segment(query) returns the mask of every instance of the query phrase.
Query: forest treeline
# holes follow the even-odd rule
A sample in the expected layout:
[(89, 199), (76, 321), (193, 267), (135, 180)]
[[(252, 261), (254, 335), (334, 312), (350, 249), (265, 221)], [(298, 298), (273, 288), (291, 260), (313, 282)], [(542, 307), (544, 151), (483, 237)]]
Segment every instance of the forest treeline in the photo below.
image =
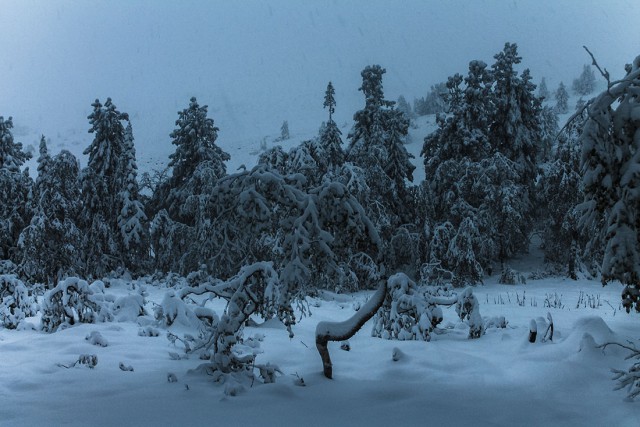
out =
[[(502, 282), (515, 282), (518, 274), (508, 267), (509, 259), (528, 250), (533, 234), (539, 235), (550, 272), (574, 277), (581, 272), (625, 283), (624, 306), (640, 310), (638, 295), (640, 272), (636, 180), (640, 179), (638, 61), (629, 65), (625, 79), (608, 83), (607, 92), (580, 104), (566, 126), (559, 130), (558, 115), (568, 112), (568, 95), (563, 84), (553, 93), (556, 103), (551, 107), (545, 80), (537, 87), (528, 69), (517, 71), (521, 60), (515, 44), (507, 43), (491, 65), (479, 60), (470, 61), (467, 74), (456, 74), (410, 106), (402, 97), (398, 103), (385, 99), (383, 84), (384, 67), (369, 65), (361, 72), (364, 107), (354, 113), (352, 130), (344, 136), (335, 121), (335, 88), (329, 82), (322, 105), (328, 114), (316, 137), (286, 151), (279, 146), (263, 151), (254, 167), (229, 174), (225, 164), (231, 157), (217, 145), (218, 130), (206, 107), (193, 98), (179, 114), (170, 137), (175, 148), (166, 170), (138, 175), (133, 124), (111, 99), (94, 102), (88, 119), (93, 140), (83, 153), (88, 156), (87, 167), (80, 169), (78, 159), (66, 150), (50, 155), (44, 135), (40, 143), (35, 181), (22, 167), (30, 157), (12, 135), (12, 117), (0, 121), (0, 274), (15, 274), (27, 283), (52, 287), (67, 277), (98, 278), (127, 271), (133, 275), (198, 274), (228, 281), (244, 267), (257, 262), (271, 262), (283, 294), (294, 300), (321, 288), (347, 292), (373, 288), (379, 279), (401, 271), (420, 283), (449, 283), (459, 287), (480, 283), (485, 275), (500, 272)], [(425, 138), (421, 154), (427, 179), (413, 183), (414, 164), (405, 146), (413, 114), (437, 113), (437, 130)], [(588, 65), (571, 88), (583, 97), (593, 93), (595, 78)]]

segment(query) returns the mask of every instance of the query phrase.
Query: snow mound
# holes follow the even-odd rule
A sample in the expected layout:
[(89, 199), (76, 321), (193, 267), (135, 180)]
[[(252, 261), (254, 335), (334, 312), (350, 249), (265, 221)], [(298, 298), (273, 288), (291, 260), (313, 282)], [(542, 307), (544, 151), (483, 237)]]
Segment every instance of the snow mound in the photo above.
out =
[(577, 337), (581, 340), (585, 333), (591, 335), (595, 342), (599, 344), (607, 342), (613, 342), (619, 339), (615, 333), (613, 332), (602, 318), (598, 316), (587, 316), (578, 319), (574, 324), (570, 337)]
[(569, 346), (579, 353), (586, 357), (591, 356), (596, 356), (600, 357), (605, 356), (623, 357), (627, 355), (624, 350), (617, 346), (608, 346), (605, 348), (598, 347), (607, 343), (624, 343), (624, 339), (612, 331), (604, 320), (598, 316), (588, 316), (577, 319), (565, 342)]

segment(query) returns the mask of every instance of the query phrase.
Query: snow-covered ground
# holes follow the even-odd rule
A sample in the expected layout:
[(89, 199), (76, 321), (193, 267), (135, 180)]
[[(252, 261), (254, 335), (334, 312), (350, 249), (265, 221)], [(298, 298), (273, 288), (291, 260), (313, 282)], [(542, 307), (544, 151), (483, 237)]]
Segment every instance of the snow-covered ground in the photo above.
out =
[[(615, 284), (602, 288), (597, 282), (584, 279), (576, 282), (559, 278), (528, 281), (526, 285), (510, 286), (497, 284), (495, 276), (473, 290), (480, 301), (481, 314), (486, 317), (504, 316), (509, 323), (505, 329), (490, 328), (479, 340), (467, 340), (467, 326), (459, 321), (453, 309), (445, 309), (443, 323), (430, 342), (389, 341), (371, 337), (371, 322), (350, 340), (351, 351), (340, 350), (340, 343), (329, 343), (334, 365), (334, 380), (322, 377), (322, 365), (314, 344), (315, 325), (322, 320), (343, 320), (354, 314), (354, 306), (366, 300), (370, 293), (311, 299), (312, 316), (304, 318), (293, 328), (295, 336), (292, 340), (282, 325), (269, 320), (264, 326), (245, 328), (245, 337), (264, 334), (257, 362), (277, 364), (283, 373), (274, 384), (256, 383), (235, 397), (225, 396), (223, 387), (201, 373), (189, 373), (202, 362), (195, 357), (174, 361), (169, 352), (182, 353), (170, 343), (163, 328), (157, 338), (137, 335), (140, 328), (153, 320), (151, 315), (131, 321), (79, 325), (51, 334), (30, 330), (0, 330), (0, 425), (14, 426), (95, 425), (275, 425), (552, 425), (573, 426), (597, 425), (640, 426), (640, 413), (636, 403), (625, 402), (623, 391), (613, 391), (610, 368), (626, 368), (625, 351), (610, 347), (603, 351), (593, 345), (611, 341), (638, 343), (638, 317), (619, 311), (620, 286)], [(553, 342), (531, 344), (527, 341), (531, 319), (545, 317), (550, 312), (556, 326)], [(147, 311), (151, 314), (168, 289), (148, 285)], [(82, 354), (96, 354), (99, 362), (93, 369), (80, 365), (66, 369)], [(108, 347), (94, 346), (84, 338), (96, 330), (108, 341)], [(105, 291), (119, 296), (133, 291), (127, 282), (118, 282)], [(545, 298), (558, 296), (563, 307), (545, 308)], [(394, 363), (392, 353), (396, 346), (404, 355)], [(119, 363), (133, 367), (133, 371), (120, 370)], [(174, 373), (178, 382), (168, 382), (168, 373)], [(225, 305), (216, 302), (213, 307), (220, 313)], [(294, 384), (299, 377), (304, 378), (305, 387)], [(177, 328), (178, 335), (188, 331)]]

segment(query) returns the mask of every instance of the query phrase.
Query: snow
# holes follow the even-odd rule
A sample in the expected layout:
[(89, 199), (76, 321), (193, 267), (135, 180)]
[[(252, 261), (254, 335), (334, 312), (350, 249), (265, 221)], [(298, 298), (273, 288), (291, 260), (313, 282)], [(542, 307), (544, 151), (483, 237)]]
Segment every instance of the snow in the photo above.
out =
[[(300, 319), (290, 339), (286, 325), (274, 319), (244, 329), (246, 352), (259, 351), (256, 361), (275, 376), (275, 384), (218, 384), (196, 368), (203, 363), (194, 355), (187, 357), (166, 335), (197, 334), (195, 314), (213, 318), (226, 310), (224, 300), (212, 300), (190, 312), (180, 298), (180, 281), (143, 286), (123, 280), (88, 285), (96, 301), (111, 302), (116, 311), (112, 322), (68, 325), (53, 334), (39, 331), (40, 315), (21, 320), (16, 330), (0, 329), (0, 426), (95, 425), (265, 425), (284, 426), (347, 425), (595, 425), (640, 426), (638, 403), (624, 402), (625, 391), (615, 391), (610, 368), (627, 369), (626, 350), (613, 346), (603, 350), (596, 345), (614, 341), (638, 344), (638, 315), (627, 315), (620, 307), (621, 285), (613, 283), (603, 289), (598, 281), (549, 278), (512, 286), (500, 285), (495, 275), (473, 290), (486, 326), (481, 338), (469, 341), (469, 323), (460, 321), (454, 306), (442, 309), (444, 320), (428, 341), (392, 341), (371, 337), (372, 319), (348, 342), (350, 351), (340, 351), (341, 342), (329, 342), (333, 365), (333, 380), (325, 379), (314, 343), (318, 329), (342, 333), (349, 324), (339, 324), (364, 308), (373, 293), (337, 294), (325, 291), (308, 301), (313, 316)], [(206, 105), (220, 130), (219, 145), (232, 156), (226, 167), (231, 174), (246, 164), (251, 169), (262, 149), (278, 144), (286, 150), (315, 135), (327, 112), (321, 107), (322, 93), (329, 79), (336, 85), (336, 119), (345, 140), (353, 113), (365, 103), (358, 89), (362, 66), (376, 62), (390, 70), (384, 81), (386, 98), (425, 96), (429, 86), (467, 68), (468, 61), (478, 57), (489, 61), (506, 40), (520, 43), (524, 66), (531, 66), (536, 84), (545, 75), (552, 93), (561, 79), (569, 83), (588, 59), (579, 46), (587, 43), (615, 76), (633, 55), (634, 27), (640, 8), (622, 2), (595, 7), (591, 17), (584, 6), (515, 1), (508, 6), (484, 1), (459, 7), (415, 1), (402, 8), (389, 8), (387, 2), (323, 2), (321, 6), (283, 0), (212, 7), (205, 12), (171, 5), (169, 15), (140, 2), (114, 8), (105, 1), (89, 7), (39, 2), (38, 10), (8, 0), (0, 17), (0, 39), (22, 41), (8, 45), (0, 73), (7, 89), (0, 101), (0, 114), (15, 116), (17, 141), (36, 146), (42, 133), (53, 139), (52, 152), (67, 148), (87, 164), (82, 152), (91, 141), (86, 118), (93, 98), (111, 96), (132, 118), (141, 172), (164, 167), (173, 148), (169, 139), (178, 112), (194, 94)], [(415, 158), (414, 184), (425, 179), (420, 152), (424, 137), (437, 128), (433, 115), (415, 119), (406, 148)], [(509, 262), (519, 272), (534, 271), (539, 252)], [(64, 55), (56, 46), (70, 46), (69, 39), (85, 40), (74, 52), (89, 61)], [(291, 139), (276, 142), (283, 119), (290, 125)], [(547, 326), (550, 313), (554, 323), (554, 341), (541, 342)], [(536, 343), (528, 343), (529, 329), (534, 326), (539, 334)], [(561, 126), (571, 114), (575, 99), (569, 99), (569, 113), (560, 117)], [(158, 307), (163, 308), (164, 323), (153, 318)], [(564, 26), (569, 23), (591, 31), (572, 31)], [(75, 22), (92, 31), (88, 34), (75, 28)], [(112, 24), (126, 17), (124, 27)], [(565, 36), (579, 34), (572, 44)], [(92, 369), (82, 361), (98, 362)], [(637, 106), (631, 116), (640, 117)]]
[[(3, 426), (42, 425), (267, 425), (426, 425), (640, 425), (640, 413), (636, 403), (623, 402), (624, 391), (613, 391), (610, 368), (625, 368), (625, 350), (609, 347), (604, 351), (593, 346), (613, 340), (637, 342), (637, 318), (619, 311), (620, 286), (613, 284), (603, 288), (597, 282), (583, 279), (576, 282), (557, 278), (530, 281), (523, 286), (498, 285), (496, 275), (484, 281), (488, 284), (475, 288), (482, 314), (488, 317), (504, 316), (508, 322), (507, 328), (490, 328), (480, 339), (467, 340), (468, 326), (458, 320), (454, 307), (444, 309), (444, 326), (429, 341), (390, 341), (371, 337), (371, 321), (349, 340), (351, 351), (340, 351), (340, 342), (328, 343), (333, 358), (334, 380), (322, 377), (322, 364), (314, 345), (316, 325), (321, 321), (339, 321), (351, 317), (356, 311), (341, 298), (311, 299), (313, 313), (293, 327), (294, 339), (289, 339), (287, 331), (272, 321), (266, 325), (245, 328), (245, 337), (264, 336), (257, 362), (277, 365), (283, 372), (272, 385), (256, 382), (253, 387), (236, 387), (237, 396), (226, 396), (223, 385), (214, 382), (203, 373), (189, 373), (201, 363), (196, 357), (173, 359), (170, 352), (183, 354), (167, 340), (163, 327), (159, 337), (139, 336), (139, 323), (135, 321), (81, 324), (51, 334), (30, 330), (0, 330), (0, 409)], [(556, 331), (553, 342), (531, 344), (527, 342), (530, 319), (552, 313)], [(167, 288), (148, 286), (147, 313), (163, 300)], [(97, 355), (98, 364), (92, 369), (80, 364), (65, 370), (57, 364), (72, 365), (82, 354)], [(598, 295), (604, 304), (596, 308), (576, 306), (581, 294)], [(106, 291), (120, 297), (138, 293), (124, 282), (116, 282)], [(543, 307), (546, 294), (562, 294), (563, 309)], [(99, 335), (109, 346), (100, 348), (84, 338)], [(353, 294), (350, 299), (363, 305), (372, 292)], [(525, 306), (517, 305), (515, 293), (528, 295)], [(211, 307), (219, 313), (224, 310), (224, 301), (214, 301)], [(189, 328), (177, 323), (168, 330), (189, 332)], [(167, 381), (172, 373), (176, 382)], [(302, 377), (305, 387), (297, 385)]]

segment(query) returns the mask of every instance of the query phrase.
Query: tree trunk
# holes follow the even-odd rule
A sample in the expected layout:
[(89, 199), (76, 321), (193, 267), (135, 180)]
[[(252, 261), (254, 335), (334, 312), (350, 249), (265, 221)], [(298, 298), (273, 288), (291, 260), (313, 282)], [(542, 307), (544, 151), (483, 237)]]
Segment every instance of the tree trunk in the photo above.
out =
[(382, 305), (385, 299), (387, 292), (387, 279), (381, 279), (377, 290), (367, 303), (361, 307), (359, 311), (350, 318), (341, 322), (320, 322), (316, 328), (316, 345), (323, 363), (323, 372), (325, 377), (332, 379), (332, 364), (328, 349), (328, 341), (343, 341), (348, 339), (355, 335), (368, 320), (371, 319)]

